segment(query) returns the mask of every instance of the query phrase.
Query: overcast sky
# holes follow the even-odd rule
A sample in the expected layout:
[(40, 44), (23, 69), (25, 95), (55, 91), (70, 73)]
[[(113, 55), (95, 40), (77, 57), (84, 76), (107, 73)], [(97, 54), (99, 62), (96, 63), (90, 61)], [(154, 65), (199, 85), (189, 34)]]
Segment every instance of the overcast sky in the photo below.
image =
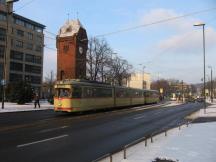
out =
[[(139, 64), (143, 63), (146, 67), (146, 71), (151, 73), (153, 78), (173, 78), (185, 81), (191, 83), (200, 83), (203, 76), (203, 62), (202, 39), (202, 31), (201, 27), (192, 27), (195, 22), (201, 21), (206, 23), (206, 65), (212, 65), (216, 72), (215, 66), (216, 56), (216, 10), (206, 12), (159, 24), (149, 26), (112, 35), (104, 36), (114, 51), (124, 58), (128, 60), (134, 67), (138, 71), (142, 69)], [(46, 25), (46, 31), (57, 34), (60, 27), (66, 22), (68, 18), (67, 14), (70, 13), (70, 19), (76, 19), (77, 15), (83, 25), (86, 29), (89, 37), (107, 33), (140, 25), (147, 24), (168, 18), (175, 17), (198, 11), (216, 7), (216, 0), (106, 0), (28, 0), (21, 0), (15, 4), (14, 9), (16, 13)], [(56, 73), (56, 51), (45, 48), (44, 55), (44, 76), (52, 70)], [(45, 46), (55, 49), (55, 36), (45, 32)], [(207, 80), (210, 73), (207, 67)], [(19, 8), (24, 5), (26, 7)]]

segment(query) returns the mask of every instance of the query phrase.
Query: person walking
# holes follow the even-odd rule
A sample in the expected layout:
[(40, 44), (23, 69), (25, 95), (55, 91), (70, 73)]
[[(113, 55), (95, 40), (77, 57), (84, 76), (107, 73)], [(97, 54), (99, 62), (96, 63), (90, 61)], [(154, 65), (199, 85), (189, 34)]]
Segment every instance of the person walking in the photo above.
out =
[(36, 94), (34, 100), (34, 105), (35, 107), (34, 108), (38, 107), (37, 106), (37, 104), (40, 109), (40, 105), (39, 96), (40, 95)]

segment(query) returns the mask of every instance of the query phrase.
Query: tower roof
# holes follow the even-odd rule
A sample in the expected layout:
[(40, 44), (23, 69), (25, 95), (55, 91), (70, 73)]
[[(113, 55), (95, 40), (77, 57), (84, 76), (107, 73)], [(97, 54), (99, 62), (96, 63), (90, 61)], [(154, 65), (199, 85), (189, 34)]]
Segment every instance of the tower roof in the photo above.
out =
[(72, 36), (78, 33), (80, 28), (84, 28), (83, 27), (79, 20), (78, 19), (76, 20), (71, 20), (66, 22), (60, 29), (58, 35), (59, 37), (63, 37)]

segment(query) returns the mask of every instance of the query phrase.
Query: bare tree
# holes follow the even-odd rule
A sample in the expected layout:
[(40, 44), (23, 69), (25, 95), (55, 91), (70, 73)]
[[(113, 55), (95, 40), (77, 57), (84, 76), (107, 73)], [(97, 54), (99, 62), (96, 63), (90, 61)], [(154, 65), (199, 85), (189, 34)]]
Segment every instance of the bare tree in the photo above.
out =
[(89, 46), (87, 54), (87, 74), (88, 79), (96, 81), (104, 81), (104, 69), (107, 67), (108, 61), (107, 61), (112, 53), (112, 51), (107, 42), (103, 39), (101, 40), (97, 38), (90, 38), (89, 42)]
[(132, 65), (129, 64), (127, 60), (122, 59), (118, 57), (114, 58), (116, 59), (112, 59), (112, 63), (109, 65), (111, 65), (110, 69), (110, 73), (108, 74), (110, 74), (109, 78), (112, 78), (112, 83), (115, 84), (122, 86), (125, 81), (125, 85), (126, 83), (130, 77), (132, 72), (132, 67), (133, 69)]
[(53, 71), (50, 71), (50, 73), (47, 73), (44, 80), (42, 88), (42, 93), (44, 98), (52, 99), (53, 98), (54, 88), (55, 80)]
[(105, 82), (119, 85), (123, 85), (124, 80), (126, 83), (128, 79), (129, 78), (131, 73), (132, 67), (127, 61), (118, 57), (112, 58), (113, 51), (112, 50), (108, 43), (103, 39), (94, 38), (90, 38), (89, 43), (89, 45), (87, 55), (87, 77), (89, 80)]

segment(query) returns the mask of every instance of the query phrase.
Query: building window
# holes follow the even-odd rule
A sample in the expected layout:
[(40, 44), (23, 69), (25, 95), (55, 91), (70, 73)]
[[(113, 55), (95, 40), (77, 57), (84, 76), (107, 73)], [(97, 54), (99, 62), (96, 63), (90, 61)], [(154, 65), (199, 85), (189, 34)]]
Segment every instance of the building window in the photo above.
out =
[(23, 64), (22, 63), (10, 62), (10, 70), (17, 71), (18, 71), (22, 72), (23, 70)]
[(0, 0), (0, 4), (5, 4), (6, 2), (6, 0)]
[(16, 42), (15, 46), (19, 48), (23, 48), (23, 42), (24, 41), (16, 40)]
[(6, 21), (6, 14), (4, 13), (0, 13), (0, 21)]
[(43, 31), (43, 28), (39, 27), (35, 27), (35, 31), (36, 31), (40, 33)]
[(42, 51), (42, 49), (41, 45), (37, 45), (36, 44), (35, 51), (40, 52)]
[(26, 63), (25, 68), (25, 72), (33, 73), (37, 74), (41, 74), (41, 67), (40, 66), (28, 65)]
[(26, 54), (25, 61), (28, 62), (39, 64), (41, 64), (41, 57), (39, 56), (35, 56), (30, 54)]
[(34, 25), (31, 24), (26, 22), (25, 25), (26, 28), (33, 30), (34, 29)]
[(6, 35), (6, 29), (2, 28), (0, 28), (0, 41), (5, 41)]
[(20, 30), (17, 29), (17, 34), (18, 36), (23, 37), (24, 35), (24, 31)]
[(22, 52), (14, 51), (12, 49), (11, 53), (10, 58), (11, 56), (11, 59), (23, 61), (23, 53)]
[(4, 79), (3, 78), (3, 72), (4, 68), (3, 67), (3, 63), (0, 63), (0, 80)]
[(4, 58), (5, 48), (4, 46), (0, 46), (0, 58)]
[(42, 36), (41, 35), (37, 35), (37, 41), (42, 42)]
[(67, 53), (69, 49), (69, 45), (64, 45), (63, 48), (64, 53)]
[(33, 40), (33, 34), (29, 32), (27, 33), (27, 37), (29, 40)]
[(26, 45), (26, 49), (31, 50), (33, 50), (33, 44), (31, 43), (27, 43)]
[(10, 80), (9, 78), (10, 82), (15, 82), (24, 80), (23, 79), (22, 74), (18, 74), (10, 73)]
[(19, 19), (16, 19), (15, 17), (14, 22), (15, 24), (19, 25), (24, 26), (25, 23), (23, 23), (25, 22)]
[(32, 83), (35, 84), (41, 84), (41, 77), (39, 76), (35, 76), (27, 75), (25, 76), (26, 80), (27, 80)]

